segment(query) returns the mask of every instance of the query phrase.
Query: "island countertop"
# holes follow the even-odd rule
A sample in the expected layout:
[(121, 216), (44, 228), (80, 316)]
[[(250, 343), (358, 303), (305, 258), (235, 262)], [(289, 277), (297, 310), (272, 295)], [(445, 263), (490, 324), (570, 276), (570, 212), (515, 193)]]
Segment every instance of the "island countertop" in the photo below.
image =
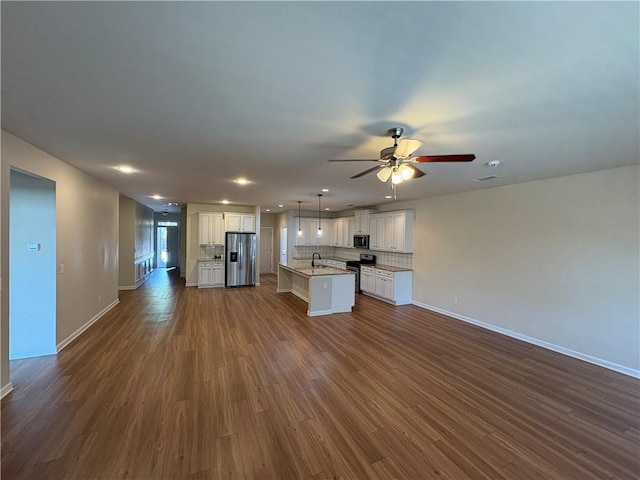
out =
[(344, 269), (321, 265), (315, 267), (311, 267), (311, 261), (291, 261), (289, 262), (279, 262), (279, 265), (285, 268), (308, 277), (316, 276), (337, 275), (354, 275), (354, 272)]
[(309, 261), (301, 262), (278, 263), (277, 293), (292, 293), (308, 303), (307, 316), (314, 316), (329, 315), (329, 314), (350, 312), (355, 304), (355, 272), (332, 267), (323, 266), (312, 268)]

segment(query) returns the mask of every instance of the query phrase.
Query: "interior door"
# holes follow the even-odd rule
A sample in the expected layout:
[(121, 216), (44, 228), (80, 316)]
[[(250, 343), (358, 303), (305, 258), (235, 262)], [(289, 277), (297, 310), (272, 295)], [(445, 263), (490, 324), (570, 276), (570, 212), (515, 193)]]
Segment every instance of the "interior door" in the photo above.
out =
[(260, 227), (260, 274), (265, 274), (272, 273), (273, 255), (273, 229), (270, 227)]
[(174, 267), (179, 267), (179, 259), (178, 250), (179, 242), (178, 227), (167, 227), (167, 240), (166, 247), (167, 255), (166, 266), (167, 268)]
[[(287, 253), (288, 231), (288, 227), (282, 227), (280, 233), (280, 262), (287, 264)], [(295, 245), (298, 245), (297, 240)]]

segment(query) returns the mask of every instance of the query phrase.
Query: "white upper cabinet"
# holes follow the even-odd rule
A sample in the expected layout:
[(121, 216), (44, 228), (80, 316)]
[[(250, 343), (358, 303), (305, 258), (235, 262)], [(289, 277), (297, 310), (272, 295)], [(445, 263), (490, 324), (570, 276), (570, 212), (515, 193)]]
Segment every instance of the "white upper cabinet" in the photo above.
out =
[(223, 214), (219, 213), (198, 213), (198, 237), (200, 245), (224, 244), (224, 233)]
[(384, 251), (388, 251), (402, 253), (413, 253), (413, 234), (414, 212), (410, 211), (399, 211), (370, 215), (370, 249)]
[[(318, 218), (306, 217), (294, 217), (295, 222), (292, 230), (295, 236), (295, 245), (298, 246), (334, 246), (334, 234), (333, 221), (330, 219), (321, 219), (322, 235), (318, 237)], [(298, 219), (302, 235), (298, 235)]]
[(242, 232), (256, 232), (256, 216), (254, 215), (241, 215), (241, 224)]
[(353, 234), (370, 234), (369, 228), (370, 220), (370, 210), (355, 210), (354, 213), (354, 219), (355, 221)]
[(332, 242), (330, 245), (338, 247), (348, 248), (353, 247), (353, 233), (354, 217), (341, 217), (333, 219), (332, 224)]
[(230, 232), (248, 232), (255, 233), (256, 229), (256, 219), (255, 215), (251, 214), (229, 213), (224, 213), (224, 219), (225, 231)]
[(355, 217), (346, 217), (344, 220), (343, 243), (342, 247), (353, 248), (353, 241), (355, 221)]

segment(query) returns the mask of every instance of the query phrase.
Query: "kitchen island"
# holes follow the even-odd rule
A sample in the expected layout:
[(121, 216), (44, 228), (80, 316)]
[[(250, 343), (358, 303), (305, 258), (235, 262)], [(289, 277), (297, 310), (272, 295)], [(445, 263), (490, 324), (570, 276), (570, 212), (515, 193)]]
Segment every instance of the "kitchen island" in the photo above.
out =
[(355, 274), (351, 271), (322, 265), (312, 268), (310, 261), (293, 261), (295, 262), (279, 263), (278, 268), (277, 293), (292, 293), (308, 303), (307, 316), (314, 316), (327, 315), (337, 313), (350, 312), (355, 303)]

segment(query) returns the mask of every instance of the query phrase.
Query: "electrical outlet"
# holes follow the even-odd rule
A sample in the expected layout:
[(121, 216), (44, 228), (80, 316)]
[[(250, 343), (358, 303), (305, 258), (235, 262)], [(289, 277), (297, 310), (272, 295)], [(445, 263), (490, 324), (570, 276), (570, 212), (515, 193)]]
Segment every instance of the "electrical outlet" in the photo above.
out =
[(61, 263), (59, 265), (59, 274), (64, 274), (64, 265), (65, 264)]
[(100, 302), (101, 302), (102, 298), (101, 294), (98, 294), (97, 297), (97, 301)]
[(454, 304), (458, 304), (458, 298), (457, 296), (453, 296), (452, 299), (452, 303)]

